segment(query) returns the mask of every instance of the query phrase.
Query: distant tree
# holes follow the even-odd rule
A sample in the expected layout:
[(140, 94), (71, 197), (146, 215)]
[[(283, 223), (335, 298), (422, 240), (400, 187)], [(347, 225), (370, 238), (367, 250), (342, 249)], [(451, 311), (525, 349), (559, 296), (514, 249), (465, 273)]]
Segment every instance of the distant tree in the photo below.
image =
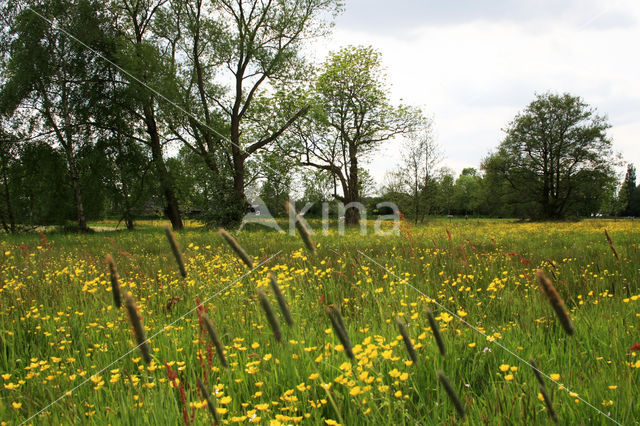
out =
[(640, 186), (638, 186), (632, 194), (631, 199), (629, 203), (629, 214), (632, 216), (639, 217), (640, 215)]
[(308, 211), (310, 215), (320, 215), (322, 212), (322, 203), (332, 201), (333, 187), (333, 176), (326, 171), (312, 168), (307, 168), (300, 171), (300, 180), (303, 192), (301, 200), (301, 204), (311, 203), (313, 204)]
[[(214, 205), (221, 202), (217, 197), (218, 193), (216, 183), (209, 168), (206, 165), (202, 157), (198, 155), (186, 147), (182, 147), (176, 156), (166, 160), (167, 167), (175, 185), (176, 197), (179, 204), (184, 208), (185, 212), (196, 210), (203, 214)], [(222, 205), (217, 208), (224, 210), (227, 206)]]
[[(540, 95), (523, 111), (517, 114), (506, 130), (506, 136), (496, 152), (484, 161), (483, 168), (504, 178), (518, 195), (519, 200), (535, 202), (537, 209), (536, 215), (548, 219), (562, 218), (581, 209), (588, 204), (590, 209), (598, 210), (606, 189), (615, 178), (612, 167), (615, 163), (610, 140), (605, 133), (610, 126), (605, 117), (599, 115), (579, 98), (568, 94), (560, 95), (547, 93)], [(590, 200), (583, 199), (588, 193)]]
[(260, 196), (269, 209), (272, 215), (280, 215), (285, 213), (285, 202), (289, 200), (292, 189), (293, 179), (295, 164), (294, 160), (277, 152), (271, 152), (264, 150), (258, 157), (258, 167), (260, 171), (261, 184), (260, 191)]
[(454, 185), (453, 194), (455, 210), (461, 214), (477, 214), (482, 201), (482, 178), (475, 168), (464, 168)]
[(397, 169), (388, 172), (385, 174), (383, 182), (378, 192), (381, 194), (380, 201), (393, 202), (406, 217), (409, 212), (412, 212), (414, 205), (410, 196), (407, 192), (405, 182), (401, 170)]
[[(375, 150), (384, 141), (413, 130), (422, 119), (418, 111), (406, 106), (392, 106), (388, 96), (388, 89), (382, 69), (380, 53), (369, 47), (357, 47), (349, 46), (331, 54), (322, 66), (315, 83), (313, 99), (314, 107), (302, 125), (296, 126), (295, 136), (300, 142), (296, 151), (302, 164), (329, 172), (339, 183), (342, 194), (334, 194), (335, 198), (346, 204), (360, 201), (361, 191), (360, 162)], [(346, 209), (346, 223), (352, 225), (359, 223), (359, 210), (353, 206)]]
[(618, 197), (620, 201), (621, 215), (630, 216), (637, 210), (637, 206), (635, 206), (636, 200), (635, 194), (638, 190), (636, 183), (636, 170), (634, 164), (628, 164), (624, 180), (618, 194)]
[(402, 162), (397, 173), (407, 192), (412, 197), (412, 214), (416, 223), (420, 220), (424, 220), (425, 216), (430, 214), (434, 206), (434, 200), (436, 195), (437, 185), (436, 179), (440, 163), (442, 159), (442, 153), (439, 146), (434, 140), (431, 120), (425, 120), (420, 129), (410, 134), (404, 144), (402, 150)]
[(97, 147), (102, 154), (103, 178), (104, 187), (111, 203), (111, 214), (115, 214), (124, 221), (128, 230), (134, 230), (134, 218), (142, 212), (145, 203), (152, 199), (155, 192), (160, 193), (153, 176), (153, 166), (146, 145), (138, 143), (131, 138), (119, 133), (115, 133), (98, 141)]
[(440, 173), (437, 182), (438, 184), (436, 198), (436, 206), (439, 213), (448, 215), (453, 213), (452, 210), (454, 207), (454, 188), (455, 180), (452, 169), (443, 168)]

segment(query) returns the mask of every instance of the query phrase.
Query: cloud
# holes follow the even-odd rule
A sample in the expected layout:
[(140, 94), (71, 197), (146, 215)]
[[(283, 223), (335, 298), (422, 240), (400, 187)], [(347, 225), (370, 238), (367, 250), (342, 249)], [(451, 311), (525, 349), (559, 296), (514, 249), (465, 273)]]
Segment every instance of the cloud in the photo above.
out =
[[(321, 58), (329, 51), (348, 44), (370, 44), (381, 51), (391, 85), (392, 99), (421, 107), (434, 115), (439, 141), (448, 155), (445, 163), (458, 172), (464, 167), (478, 167), (482, 158), (499, 144), (504, 135), (501, 129), (539, 93), (550, 91), (578, 95), (602, 114), (606, 114), (613, 126), (610, 133), (614, 141), (614, 149), (622, 152), (624, 159), (640, 166), (640, 144), (637, 137), (640, 124), (640, 58), (635, 53), (635, 40), (640, 39), (639, 4), (630, 1), (613, 3), (592, 1), (494, 2), (425, 2), (347, 1), (347, 13), (337, 21), (334, 37), (316, 48), (316, 55)], [(394, 167), (396, 145), (390, 144), (383, 149), (382, 159), (371, 162), (372, 174), (380, 183), (386, 171)]]
[(390, 34), (398, 36), (408, 36), (412, 29), (425, 26), (446, 26), (469, 22), (493, 22), (527, 24), (532, 31), (560, 22), (564, 25), (575, 26), (591, 25), (603, 29), (632, 26), (637, 22), (637, 17), (625, 11), (625, 5), (618, 2), (604, 2), (592, 0), (572, 0), (560, 2), (556, 0), (499, 0), (485, 1), (469, 0), (447, 1), (383, 0), (347, 0), (344, 14), (338, 18), (339, 26), (368, 31), (375, 29), (380, 34)]

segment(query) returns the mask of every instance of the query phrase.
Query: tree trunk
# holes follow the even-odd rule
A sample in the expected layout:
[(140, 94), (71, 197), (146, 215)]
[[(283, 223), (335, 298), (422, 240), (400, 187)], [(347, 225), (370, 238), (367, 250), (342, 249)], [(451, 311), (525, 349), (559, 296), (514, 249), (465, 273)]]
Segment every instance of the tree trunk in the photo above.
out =
[(148, 102), (144, 107), (145, 122), (150, 139), (149, 144), (151, 148), (153, 160), (167, 206), (165, 212), (171, 222), (173, 230), (181, 230), (184, 228), (173, 186), (173, 182), (164, 162), (160, 140), (153, 109)]
[(128, 187), (126, 183), (124, 178), (122, 178), (123, 193), (124, 199), (123, 205), (124, 209), (123, 214), (125, 220), (126, 226), (128, 231), (134, 231), (134, 225), (129, 198), (129, 194)]
[[(245, 157), (242, 151), (240, 143), (240, 116), (239, 116), (240, 102), (238, 96), (232, 112), (231, 122), (230, 137), (233, 166), (233, 193), (234, 215), (233, 220), (241, 220), (248, 207), (248, 202), (245, 195)], [(237, 93), (241, 93), (241, 82), (238, 82)]]
[(71, 180), (74, 197), (78, 227), (81, 232), (87, 232), (87, 227), (86, 218), (84, 209), (81, 189), (74, 154), (72, 150), (72, 144), (67, 143), (64, 147)]
[(76, 206), (76, 211), (79, 230), (82, 232), (87, 232), (87, 227), (86, 218), (82, 198), (82, 194), (81, 190), (78, 176), (74, 166), (71, 172), (72, 185), (73, 189)]
[[(9, 187), (7, 172), (8, 164), (3, 154), (2, 162), (3, 160), (3, 174), (4, 196), (8, 219), (9, 223), (9, 227), (4, 226), (14, 234), (15, 231), (15, 218), (14, 218)], [(4, 217), (3, 219), (3, 225), (4, 223)]]
[[(345, 202), (346, 204), (359, 201), (358, 175), (357, 148), (350, 143), (349, 150), (350, 164), (348, 182), (348, 193), (345, 194)], [(359, 209), (350, 206), (345, 213), (345, 223), (348, 225), (359, 225), (360, 215)]]
[(234, 161), (234, 186), (233, 190), (234, 194), (234, 198), (233, 200), (236, 205), (238, 209), (238, 220), (244, 214), (249, 204), (246, 198), (245, 191), (245, 165), (244, 160)]

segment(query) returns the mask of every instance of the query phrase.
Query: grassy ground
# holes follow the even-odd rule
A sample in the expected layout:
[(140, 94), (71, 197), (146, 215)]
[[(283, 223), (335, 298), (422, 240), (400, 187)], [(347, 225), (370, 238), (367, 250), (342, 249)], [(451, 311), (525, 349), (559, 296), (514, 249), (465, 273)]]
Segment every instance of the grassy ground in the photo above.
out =
[[(181, 278), (159, 222), (135, 232), (102, 232), (83, 236), (58, 234), (9, 236), (0, 241), (0, 416), (8, 425), (27, 421), (34, 424), (211, 424), (211, 419), (195, 382), (200, 378), (213, 393), (223, 422), (336, 424), (546, 424), (550, 419), (531, 369), (522, 360), (534, 358), (546, 377), (546, 386), (561, 424), (637, 423), (640, 413), (637, 401), (640, 378), (640, 349), (630, 350), (640, 339), (640, 222), (587, 220), (579, 223), (516, 223), (493, 220), (435, 220), (426, 225), (404, 226), (399, 236), (363, 236), (354, 228), (341, 237), (335, 228), (314, 237), (319, 246), (316, 255), (309, 254), (298, 237), (259, 229), (235, 233), (240, 243), (261, 265), (252, 273), (237, 259), (216, 232), (193, 228), (176, 235), (186, 258), (187, 279)], [(136, 299), (150, 343), (153, 362), (146, 366), (135, 346), (125, 309), (114, 309), (108, 270), (103, 257), (112, 253), (119, 270), (122, 287)], [(280, 318), (284, 341), (277, 344), (256, 296), (256, 286), (268, 288), (268, 272), (275, 272), (291, 307), (294, 325), (287, 328), (271, 292), (267, 292)], [(538, 267), (546, 271), (568, 306), (576, 332), (570, 338), (562, 328), (533, 276)], [(196, 313), (197, 299), (218, 328), (230, 367), (222, 368)], [(332, 303), (340, 305), (356, 358), (350, 362), (324, 311)], [(436, 369), (445, 372), (461, 400), (467, 415), (461, 419), (436, 376)], [(418, 361), (412, 364), (394, 320), (403, 316), (417, 351)], [(424, 311), (427, 306), (434, 310), (448, 354), (441, 357)], [(618, 256), (614, 256), (603, 232), (607, 228)]]

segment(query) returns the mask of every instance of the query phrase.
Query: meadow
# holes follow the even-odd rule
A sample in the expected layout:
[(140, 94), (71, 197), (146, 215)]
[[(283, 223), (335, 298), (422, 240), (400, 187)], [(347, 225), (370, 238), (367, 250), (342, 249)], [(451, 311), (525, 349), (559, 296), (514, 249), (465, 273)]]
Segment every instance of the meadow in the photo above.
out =
[[(544, 375), (545, 388), (560, 424), (635, 424), (640, 418), (638, 395), (640, 376), (640, 221), (585, 220), (577, 223), (519, 223), (505, 220), (437, 219), (421, 226), (404, 223), (398, 236), (360, 235), (358, 228), (339, 235), (335, 227), (313, 236), (318, 249), (312, 254), (298, 236), (257, 228), (232, 234), (253, 259), (254, 270), (247, 268), (215, 230), (190, 228), (176, 235), (185, 260), (186, 278), (182, 278), (160, 222), (148, 223), (135, 232), (98, 232), (90, 235), (34, 234), (1, 237), (0, 246), (0, 414), (3, 424), (209, 424), (213, 422), (198, 380), (209, 390), (222, 423), (297, 424), (549, 424), (552, 419), (529, 361), (533, 358)], [(146, 364), (136, 345), (125, 307), (115, 308), (106, 254), (113, 255), (123, 292), (130, 292), (137, 305), (149, 342), (151, 363)], [(534, 275), (538, 269), (545, 271), (567, 306), (576, 333), (567, 335)], [(339, 306), (355, 358), (350, 359), (325, 310), (330, 304)], [(263, 288), (279, 322), (283, 341), (277, 342), (257, 295), (257, 288)], [(269, 274), (274, 273), (290, 307), (293, 325), (287, 325), (269, 284)], [(217, 329), (229, 367), (224, 367), (202, 321), (205, 312)], [(466, 413), (461, 417), (435, 372), (444, 372)], [(434, 312), (446, 353), (442, 356), (427, 317), (427, 308)], [(396, 320), (405, 323), (418, 359), (412, 362)]]

